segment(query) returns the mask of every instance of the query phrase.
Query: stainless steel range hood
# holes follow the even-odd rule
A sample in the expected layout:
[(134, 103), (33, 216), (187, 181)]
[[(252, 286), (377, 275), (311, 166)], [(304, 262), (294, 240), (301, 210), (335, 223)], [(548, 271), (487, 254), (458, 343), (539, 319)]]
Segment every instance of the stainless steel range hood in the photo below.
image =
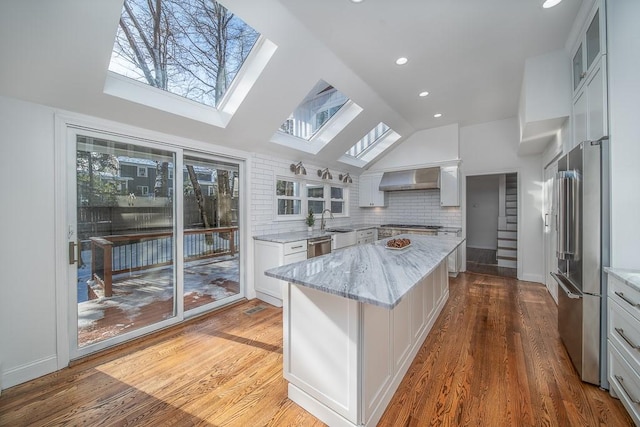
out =
[(431, 168), (425, 168), (409, 170), (386, 172), (384, 173), (379, 186), (379, 191), (421, 190), (428, 189), (440, 189), (440, 167), (433, 167)]

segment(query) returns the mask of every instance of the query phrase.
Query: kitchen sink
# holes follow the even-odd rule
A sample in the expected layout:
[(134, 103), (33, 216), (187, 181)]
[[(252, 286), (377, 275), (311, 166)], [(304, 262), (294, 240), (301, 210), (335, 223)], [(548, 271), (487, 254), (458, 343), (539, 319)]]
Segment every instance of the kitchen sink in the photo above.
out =
[(326, 233), (327, 232), (342, 233), (347, 233), (353, 231), (352, 229), (344, 228), (325, 228)]

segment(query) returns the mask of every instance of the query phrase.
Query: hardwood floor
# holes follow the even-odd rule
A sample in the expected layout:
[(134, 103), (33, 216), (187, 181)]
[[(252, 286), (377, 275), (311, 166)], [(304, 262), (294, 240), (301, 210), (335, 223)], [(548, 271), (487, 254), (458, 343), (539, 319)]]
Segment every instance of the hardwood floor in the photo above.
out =
[(517, 278), (517, 268), (501, 267), (497, 265), (497, 257), (496, 250), (467, 247), (466, 250), (466, 258), (467, 256), (466, 268), (468, 272), (506, 277)]
[[(112, 425), (163, 426), (322, 426), (321, 422), (287, 399), (286, 383), (282, 377), (282, 310), (254, 300), (196, 320), (76, 364), (69, 368), (3, 391), (0, 397), (0, 426)], [(629, 426), (633, 424), (620, 403), (598, 388), (580, 382), (557, 335), (555, 305), (542, 285), (503, 278), (465, 273), (452, 280), (450, 298), (380, 422), (379, 426), (468, 425), (504, 426), (529, 425), (558, 426)], [(255, 307), (265, 307), (251, 314), (244, 313)]]

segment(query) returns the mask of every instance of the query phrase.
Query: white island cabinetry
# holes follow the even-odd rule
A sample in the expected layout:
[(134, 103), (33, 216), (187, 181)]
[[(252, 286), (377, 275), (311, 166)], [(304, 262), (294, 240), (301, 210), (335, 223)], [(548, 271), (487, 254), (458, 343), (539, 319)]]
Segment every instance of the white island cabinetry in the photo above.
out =
[(282, 307), (283, 289), (286, 283), (280, 280), (264, 275), (265, 270), (276, 267), (307, 259), (307, 240), (301, 240), (283, 243), (258, 240), (254, 240), (255, 255), (254, 284), (257, 297), (262, 300), (278, 307)]
[(283, 372), (288, 384), (288, 397), (330, 426), (375, 426), (380, 419), (447, 300), (449, 294), (446, 258), (464, 239), (429, 236), (401, 235), (412, 239), (412, 246), (398, 251), (384, 248), (384, 241), (351, 247), (337, 253), (268, 271), (268, 275), (288, 280), (283, 301)]

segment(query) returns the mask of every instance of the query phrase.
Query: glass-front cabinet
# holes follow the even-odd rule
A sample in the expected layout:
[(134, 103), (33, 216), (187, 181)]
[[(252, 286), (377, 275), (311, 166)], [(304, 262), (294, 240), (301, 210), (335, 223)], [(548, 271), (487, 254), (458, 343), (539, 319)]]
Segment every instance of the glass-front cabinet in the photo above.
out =
[(598, 62), (597, 59), (604, 53), (605, 47), (602, 35), (603, 21), (604, 17), (600, 7), (600, 2), (598, 2), (591, 14), (591, 18), (587, 21), (589, 24), (578, 39), (572, 58), (572, 76), (574, 93), (577, 92)]

